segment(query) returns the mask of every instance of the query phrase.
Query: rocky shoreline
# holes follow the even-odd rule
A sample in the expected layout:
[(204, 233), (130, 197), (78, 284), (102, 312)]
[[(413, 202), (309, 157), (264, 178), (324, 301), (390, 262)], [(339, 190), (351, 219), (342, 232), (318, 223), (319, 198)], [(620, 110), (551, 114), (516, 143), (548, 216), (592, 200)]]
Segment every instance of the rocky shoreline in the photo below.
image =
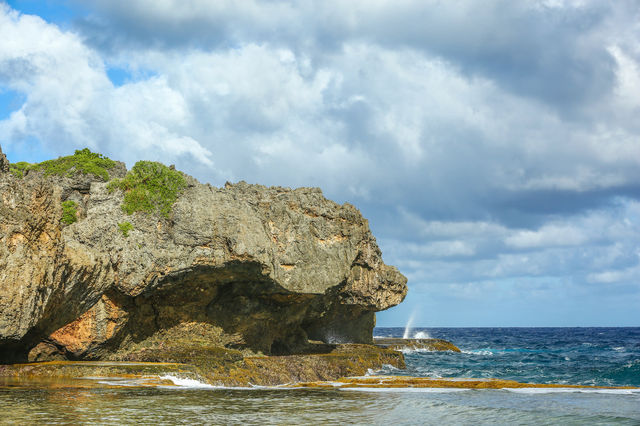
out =
[(368, 345), (346, 344), (336, 346), (331, 350), (321, 353), (274, 356), (245, 356), (238, 351), (215, 348), (203, 349), (185, 348), (163, 352), (149, 352), (131, 355), (129, 361), (53, 361), (36, 363), (16, 364), (0, 366), (0, 384), (3, 379), (21, 382), (55, 379), (59, 382), (75, 383), (78, 379), (91, 378), (119, 378), (158, 381), (162, 376), (171, 375), (192, 379), (214, 386), (236, 387), (259, 386), (273, 386), (305, 382), (331, 381), (344, 377), (363, 376), (373, 369), (380, 369), (384, 365), (389, 365), (399, 368), (405, 368), (404, 359), (401, 353)]
[(269, 385), (303, 381), (330, 380), (345, 376), (360, 375), (388, 364), (400, 368), (405, 365), (401, 353), (374, 345), (372, 334), (376, 312), (399, 304), (407, 294), (406, 279), (395, 267), (385, 265), (367, 221), (354, 206), (328, 201), (317, 188), (292, 189), (239, 183), (216, 188), (160, 163), (140, 162), (131, 168), (85, 149), (68, 156), (36, 164), (10, 163), (0, 149), (0, 364), (33, 363), (31, 368), (24, 364), (0, 369), (0, 376), (51, 374), (65, 364), (40, 364), (52, 361), (166, 362), (189, 366), (208, 382), (229, 385), (263, 384)]

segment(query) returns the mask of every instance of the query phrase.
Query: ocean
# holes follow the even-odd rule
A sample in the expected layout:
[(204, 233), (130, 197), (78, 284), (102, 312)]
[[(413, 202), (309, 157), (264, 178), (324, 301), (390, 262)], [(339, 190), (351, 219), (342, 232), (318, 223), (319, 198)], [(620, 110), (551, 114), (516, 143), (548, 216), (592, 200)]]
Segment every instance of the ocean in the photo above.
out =
[[(545, 388), (469, 390), (461, 389), (279, 389), (263, 388), (241, 389), (217, 388), (177, 377), (171, 377), (174, 386), (139, 388), (104, 380), (104, 387), (82, 388), (57, 387), (43, 384), (0, 386), (0, 424), (7, 424), (264, 424), (411, 424), (598, 425), (640, 425), (640, 390), (606, 389)], [(640, 328), (417, 328), (410, 331), (411, 336), (448, 339), (461, 348), (462, 353), (411, 351), (405, 353), (407, 370), (398, 370), (388, 367), (372, 374), (462, 378), (500, 378), (532, 383), (556, 383), (570, 385), (627, 386), (640, 387)], [(404, 328), (375, 328), (375, 337), (403, 337)]]

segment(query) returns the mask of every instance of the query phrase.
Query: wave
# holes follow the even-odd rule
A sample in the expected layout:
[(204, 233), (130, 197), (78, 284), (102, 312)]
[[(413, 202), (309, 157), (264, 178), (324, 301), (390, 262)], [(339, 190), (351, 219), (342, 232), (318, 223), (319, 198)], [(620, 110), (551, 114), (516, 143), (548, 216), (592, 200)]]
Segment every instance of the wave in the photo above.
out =
[(386, 393), (395, 392), (428, 393), (447, 393), (462, 392), (471, 390), (472, 389), (454, 388), (427, 388), (405, 387), (392, 387), (388, 388), (378, 387), (344, 387), (339, 389), (342, 391), (353, 391), (376, 392), (382, 392)]
[(478, 349), (476, 350), (461, 350), (461, 353), (472, 355), (492, 356), (496, 353), (489, 350), (482, 349)]
[(163, 380), (168, 380), (172, 382), (174, 387), (194, 389), (220, 389), (220, 387), (214, 386), (200, 381), (195, 379), (180, 377), (168, 374), (158, 377)]
[(421, 353), (425, 353), (438, 352), (440, 351), (435, 351), (425, 348), (420, 348), (402, 347), (404, 348), (396, 349), (404, 354)]
[(504, 388), (503, 390), (516, 393), (529, 394), (538, 394), (561, 393), (587, 393), (610, 394), (631, 395), (640, 394), (640, 389), (598, 389), (576, 388)]
[(614, 380), (617, 383), (636, 385), (640, 382), (640, 359), (635, 359), (615, 368), (611, 369), (603, 375), (603, 377)]
[(426, 348), (401, 347), (403, 348), (396, 349), (396, 350), (401, 352), (406, 355), (406, 354), (421, 353), (438, 353), (440, 354), (447, 353), (451, 354), (452, 353), (454, 354), (459, 353), (451, 350), (433, 350)]

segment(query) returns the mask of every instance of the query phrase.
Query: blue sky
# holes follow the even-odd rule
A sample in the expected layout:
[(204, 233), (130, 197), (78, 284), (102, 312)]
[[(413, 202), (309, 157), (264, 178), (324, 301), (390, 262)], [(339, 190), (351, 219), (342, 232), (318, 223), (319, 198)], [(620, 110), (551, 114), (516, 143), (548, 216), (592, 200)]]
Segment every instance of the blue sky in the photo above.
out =
[(404, 325), (412, 315), (419, 326), (640, 326), (640, 6), (635, 0), (610, 2), (549, 0), (517, 2), (503, 0), (444, 2), (434, 0), (270, 1), (87, 0), (49, 1), (17, 0), (0, 3), (0, 145), (11, 161), (37, 161), (70, 153), (85, 146), (132, 165), (139, 159), (161, 160), (215, 185), (241, 180), (269, 185), (321, 187), (327, 198), (356, 205), (369, 220), (387, 263), (395, 265), (409, 278), (409, 294), (403, 304), (378, 315), (378, 326)]

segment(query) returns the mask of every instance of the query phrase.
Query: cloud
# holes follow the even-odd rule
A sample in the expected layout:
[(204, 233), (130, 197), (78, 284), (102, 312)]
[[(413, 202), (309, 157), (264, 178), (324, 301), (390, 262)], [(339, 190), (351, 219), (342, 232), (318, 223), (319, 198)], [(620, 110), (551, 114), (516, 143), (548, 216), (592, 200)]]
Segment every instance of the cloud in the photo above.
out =
[[(434, 293), (445, 292), (454, 287), (473, 286), (475, 282), (481, 287), (487, 282), (511, 282), (513, 286), (527, 288), (518, 284), (540, 280), (547, 282), (565, 281), (578, 289), (589, 283), (607, 283), (610, 287), (589, 287), (591, 294), (603, 295), (613, 287), (620, 288), (635, 288), (635, 294), (640, 290), (637, 279), (640, 266), (640, 252), (637, 245), (639, 239), (640, 203), (636, 201), (625, 201), (612, 208), (565, 217), (548, 222), (534, 230), (511, 228), (487, 222), (450, 223), (437, 221), (421, 221), (414, 216), (405, 212), (402, 217), (409, 223), (397, 222), (396, 227), (414, 229), (425, 242), (409, 242), (401, 237), (382, 241), (385, 251), (385, 259), (399, 265), (408, 275), (414, 287), (431, 288)], [(450, 248), (470, 247), (475, 250), (456, 252)], [(431, 250), (435, 246), (440, 250)]]
[(508, 246), (518, 248), (528, 248), (558, 246), (575, 246), (583, 244), (587, 241), (587, 237), (582, 230), (574, 226), (568, 226), (546, 225), (536, 231), (532, 231), (528, 230), (520, 231), (508, 237), (505, 242)]
[[(542, 100), (552, 106), (558, 105), (578, 107), (584, 102), (601, 98), (611, 91), (615, 80), (615, 61), (603, 41), (609, 34), (603, 34), (602, 27), (612, 26), (612, 20), (630, 19), (608, 4), (581, 2), (538, 2), (522, 3), (500, 0), (479, 3), (471, 1), (451, 3), (436, 1), (312, 1), (308, 2), (274, 1), (215, 2), (201, 1), (190, 2), (138, 0), (126, 3), (103, 0), (92, 0), (91, 4), (98, 12), (84, 21), (83, 28), (89, 42), (107, 51), (116, 52), (123, 48), (180, 48), (197, 46), (206, 49), (224, 49), (250, 42), (292, 47), (296, 52), (312, 51), (319, 61), (327, 52), (340, 50), (345, 44), (361, 42), (378, 45), (391, 49), (412, 48), (451, 62), (466, 74), (488, 77), (510, 91)], [(637, 13), (637, 5), (627, 1), (623, 9)]]
[(0, 137), (7, 142), (7, 147), (28, 143), (34, 138), (54, 147), (57, 152), (68, 152), (74, 148), (88, 146), (95, 149), (128, 154), (157, 151), (166, 159), (187, 154), (206, 165), (212, 165), (209, 151), (182, 131), (188, 115), (181, 94), (168, 87), (164, 78), (158, 77), (115, 88), (107, 77), (104, 63), (99, 54), (86, 46), (76, 34), (63, 31), (35, 16), (19, 14), (0, 3), (0, 37), (4, 40), (0, 49), (0, 84), (15, 92), (24, 94), (24, 103), (8, 117), (0, 122)]
[(444, 300), (446, 293), (511, 298), (527, 293), (543, 296), (564, 285), (563, 297), (599, 295), (603, 287), (640, 295), (637, 247), (640, 218), (640, 127), (638, 123), (640, 76), (638, 5), (634, 2), (598, 3), (564, 1), (520, 3), (501, 1), (460, 3), (396, 1), (308, 2), (106, 1), (82, 2), (91, 12), (66, 30), (0, 4), (0, 88), (18, 94), (23, 103), (0, 121), (2, 148), (10, 154), (36, 141), (59, 156), (86, 145), (130, 164), (142, 158), (170, 162), (200, 179), (217, 185), (241, 179), (271, 185), (321, 187), (329, 198), (356, 204), (369, 219), (388, 263), (396, 264), (409, 276), (411, 289)]

